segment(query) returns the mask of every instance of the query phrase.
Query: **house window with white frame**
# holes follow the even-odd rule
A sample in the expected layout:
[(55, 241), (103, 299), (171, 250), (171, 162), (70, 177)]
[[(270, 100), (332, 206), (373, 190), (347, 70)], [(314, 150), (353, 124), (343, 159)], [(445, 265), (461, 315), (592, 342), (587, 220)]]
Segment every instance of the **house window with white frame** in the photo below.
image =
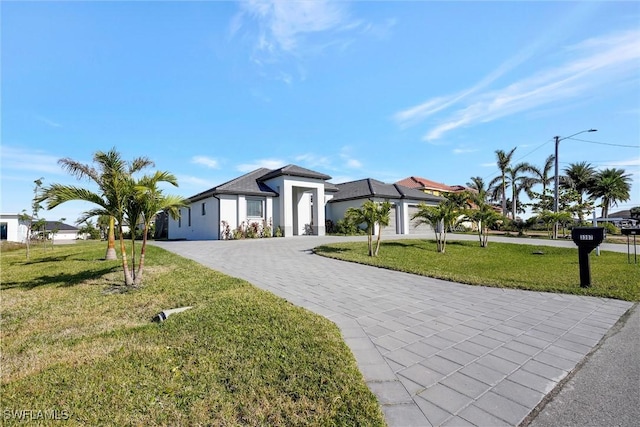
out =
[(203, 202), (201, 206), (201, 215), (206, 215), (206, 203)]
[(247, 217), (250, 218), (264, 218), (264, 200), (260, 199), (256, 199), (248, 198), (246, 199)]
[(190, 207), (186, 209), (188, 209), (188, 225), (190, 228), (191, 224), (191, 209)]

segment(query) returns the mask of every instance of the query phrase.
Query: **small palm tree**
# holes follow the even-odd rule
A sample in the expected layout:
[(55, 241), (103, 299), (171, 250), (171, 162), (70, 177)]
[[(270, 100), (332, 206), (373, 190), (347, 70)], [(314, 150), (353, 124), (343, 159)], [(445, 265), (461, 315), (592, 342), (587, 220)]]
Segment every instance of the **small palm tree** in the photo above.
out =
[(608, 218), (609, 207), (617, 205), (618, 202), (623, 202), (629, 200), (630, 196), (631, 182), (631, 174), (626, 174), (624, 169), (610, 168), (598, 172), (595, 176), (593, 186), (590, 192), (592, 196), (602, 199), (602, 218)]
[(465, 212), (465, 217), (471, 221), (476, 225), (480, 244), (480, 247), (488, 247), (488, 242), (489, 230), (491, 226), (497, 223), (502, 217), (494, 210), (492, 206), (486, 203), (479, 203), (475, 209), (467, 209)]
[[(390, 217), (391, 202), (387, 201), (380, 203), (368, 200), (359, 208), (348, 208), (346, 212), (346, 217), (355, 224), (360, 224), (364, 223), (366, 227), (368, 242), (368, 256), (377, 256), (378, 254), (381, 240), (382, 228), (389, 225)], [(373, 247), (373, 235), (375, 231), (376, 225), (378, 225), (378, 231), (376, 247)]]
[[(142, 282), (142, 278), (145, 260), (146, 248), (148, 234), (152, 223), (155, 219), (156, 214), (161, 211), (165, 211), (174, 219), (179, 218), (179, 208), (187, 206), (187, 201), (178, 196), (168, 195), (164, 195), (161, 190), (157, 188), (159, 182), (166, 182), (176, 187), (178, 186), (177, 179), (174, 175), (168, 172), (157, 172), (151, 176), (145, 176), (138, 180), (135, 184), (130, 203), (128, 205), (128, 216), (132, 233), (132, 240), (135, 240), (134, 228), (141, 222), (143, 226), (143, 239), (137, 271), (132, 266), (132, 273), (134, 277), (134, 285), (139, 286)], [(134, 241), (132, 241), (132, 259), (135, 260)], [(135, 261), (131, 264), (135, 267)]]
[(99, 191), (95, 192), (76, 186), (53, 184), (45, 189), (40, 200), (47, 201), (47, 208), (52, 209), (61, 204), (70, 201), (86, 201), (98, 207), (85, 212), (80, 222), (96, 216), (107, 215), (114, 218), (118, 228), (122, 262), (125, 279), (125, 285), (129, 286), (133, 285), (133, 278), (129, 271), (123, 235), (123, 225), (126, 219), (125, 206), (131, 191), (129, 178), (135, 173), (154, 164), (147, 157), (139, 157), (130, 162), (124, 161), (119, 153), (114, 148), (107, 152), (98, 151), (94, 155), (93, 160), (97, 167), (82, 164), (67, 158), (62, 159), (58, 162), (73, 175), (79, 178), (90, 178), (98, 187)]
[(447, 234), (447, 229), (451, 228), (459, 221), (460, 211), (452, 204), (444, 200), (436, 206), (429, 206), (423, 203), (418, 206), (418, 211), (413, 215), (412, 219), (419, 219), (419, 224), (430, 224), (434, 229), (436, 236), (437, 251), (444, 254), (446, 250)]

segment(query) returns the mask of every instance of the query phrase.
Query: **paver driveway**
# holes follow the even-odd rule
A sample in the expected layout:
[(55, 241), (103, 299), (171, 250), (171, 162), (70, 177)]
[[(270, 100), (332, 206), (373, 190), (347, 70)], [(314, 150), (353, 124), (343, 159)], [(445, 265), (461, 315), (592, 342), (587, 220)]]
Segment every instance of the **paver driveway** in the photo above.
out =
[(518, 425), (540, 402), (592, 349), (632, 304), (616, 300), (464, 285), (325, 258), (312, 254), (312, 248), (321, 244), (345, 240), (337, 237), (299, 237), (295, 238), (232, 241), (193, 241), (159, 242), (155, 244), (224, 273), (241, 278), (334, 321), (341, 329), (345, 340), (352, 350), (369, 387), (378, 397), (390, 426), (468, 425), (487, 426)]

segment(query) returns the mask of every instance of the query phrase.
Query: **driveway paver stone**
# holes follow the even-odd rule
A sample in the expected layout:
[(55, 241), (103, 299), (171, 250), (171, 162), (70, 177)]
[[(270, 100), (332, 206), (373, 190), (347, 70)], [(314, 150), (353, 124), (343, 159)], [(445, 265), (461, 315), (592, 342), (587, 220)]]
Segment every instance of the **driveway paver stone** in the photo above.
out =
[(312, 254), (312, 248), (322, 244), (354, 239), (327, 236), (233, 241), (192, 241), (154, 242), (159, 246), (229, 275), (244, 279), (291, 302), (328, 318), (340, 328), (370, 389), (376, 394), (390, 426), (472, 425), (518, 425), (599, 341), (633, 304), (610, 299), (465, 285), (325, 258)]

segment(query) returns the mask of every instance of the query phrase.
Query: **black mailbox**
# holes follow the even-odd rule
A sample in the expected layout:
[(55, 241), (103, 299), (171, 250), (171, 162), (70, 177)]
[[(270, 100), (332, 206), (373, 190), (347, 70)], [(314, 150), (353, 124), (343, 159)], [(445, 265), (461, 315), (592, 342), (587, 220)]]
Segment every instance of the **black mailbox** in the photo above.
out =
[(602, 227), (574, 227), (572, 230), (572, 239), (578, 247), (579, 253), (580, 283), (580, 287), (591, 287), (590, 262), (589, 253), (604, 241), (605, 233), (605, 229)]

